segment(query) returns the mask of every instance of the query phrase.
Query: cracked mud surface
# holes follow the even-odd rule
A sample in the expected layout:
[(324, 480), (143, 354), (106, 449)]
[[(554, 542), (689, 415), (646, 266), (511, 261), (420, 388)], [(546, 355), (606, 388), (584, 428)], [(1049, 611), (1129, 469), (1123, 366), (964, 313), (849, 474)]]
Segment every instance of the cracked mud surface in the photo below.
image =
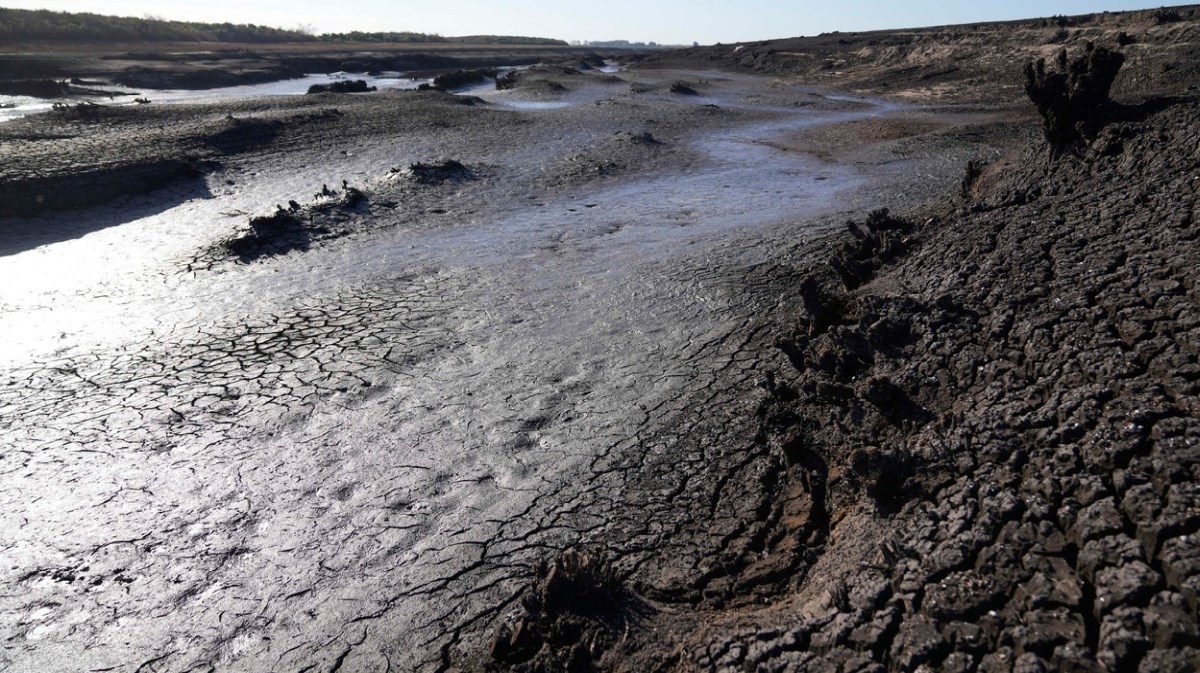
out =
[[(0, 662), (17, 670), (361, 670), (894, 671), (1191, 670), (1197, 666), (1196, 342), (1196, 202), (1200, 107), (1172, 98), (1108, 128), (1087, 152), (1050, 166), (1027, 115), (822, 97), (782, 80), (682, 69), (587, 79), (571, 73), (529, 89), (554, 108), (520, 110), (521, 87), (473, 101), (426, 93), (239, 103), (237, 115), (264, 120), (274, 135), (220, 156), (201, 151), (209, 175), (79, 212), (6, 219), (0, 322), (8, 335), (0, 399), (3, 547)], [(68, 119), (32, 118), (1, 133), (67, 135)], [(216, 103), (187, 110), (165, 136), (190, 137), (189, 114), (223, 115)], [(148, 128), (126, 119), (96, 137), (125, 143)], [(93, 176), (93, 166), (64, 152), (59, 177)], [(986, 162), (976, 179), (961, 182), (967, 159)]]
[[(695, 415), (698, 402), (733, 410), (754, 386), (766, 333), (762, 317), (786, 291), (779, 261), (805, 258), (839, 211), (861, 209), (852, 187), (899, 195), (903, 176), (772, 147), (770, 140), (807, 125), (892, 113), (887, 105), (847, 104), (775, 85), (774, 96), (803, 106), (745, 104), (767, 81), (713, 74), (704, 101), (635, 91), (629, 82), (567, 83), (564, 108), (532, 111), (423, 93), (246, 102), (204, 105), (113, 113), (94, 123), (47, 115), (10, 122), (0, 132), (61, 183), (107, 181), (80, 156), (143, 140), (149, 157), (176, 147), (176, 137), (200, 137), (200, 159), (222, 161), (210, 174), (80, 211), (4, 220), (6, 286), (0, 319), (9, 335), (0, 397), (4, 515), (1, 662), (20, 670), (440, 670), (485, 647), (492, 630), (554, 550), (621, 535), (629, 566), (650, 565), (673, 529), (690, 560), (679, 576), (702, 572), (703, 554), (746, 526), (741, 507), (726, 511), (719, 495), (747, 488), (701, 467), (718, 458), (744, 464), (735, 426), (713, 427), (707, 443), (679, 456), (676, 447), (717, 420)], [(291, 200), (304, 220), (343, 234), (240, 259), (217, 244)], [(458, 159), (471, 173), (444, 180), (412, 180), (410, 165)], [(959, 160), (910, 161), (952, 185)], [(342, 181), (366, 195), (354, 208), (318, 192), (340, 193)], [(683, 466), (697, 467), (695, 476), (666, 486), (660, 480)], [(212, 117), (215, 131), (197, 136), (188, 119)], [(40, 139), (76, 133), (72, 151)], [(232, 142), (237, 152), (223, 152), (213, 136)], [(714, 521), (695, 518), (699, 502)], [(9, 182), (20, 191), (39, 178)]]

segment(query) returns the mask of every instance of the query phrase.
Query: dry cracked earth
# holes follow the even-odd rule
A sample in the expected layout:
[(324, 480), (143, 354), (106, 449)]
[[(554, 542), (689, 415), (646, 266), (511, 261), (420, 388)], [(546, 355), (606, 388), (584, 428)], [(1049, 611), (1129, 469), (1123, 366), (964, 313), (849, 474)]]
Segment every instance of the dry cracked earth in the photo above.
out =
[(812, 546), (788, 577), (787, 606), (734, 615), (687, 645), (682, 668), (703, 670), (1188, 671), (1200, 664), (1197, 621), (1199, 494), (1197, 487), (1197, 271), (1198, 107), (1188, 102), (1142, 121), (1113, 125), (1085, 157), (1046, 167), (1042, 147), (993, 165), (961, 206), (933, 213), (923, 226), (883, 217), (859, 226), (829, 267), (807, 277), (794, 337), (778, 343), (784, 355), (767, 412), (782, 473), (801, 483), (772, 510), (789, 532), (763, 544), (764, 553), (787, 548), (795, 534)]
[[(104, 147), (162, 138), (152, 158), (177, 158), (203, 173), (153, 193), (68, 212), (5, 218), (5, 277), (23, 279), (0, 296), (0, 324), (12, 334), (0, 390), (3, 666), (16, 670), (206, 671), (607, 670), (650, 671), (1191, 671), (1199, 664), (1196, 359), (1197, 105), (1177, 99), (1107, 128), (1092, 148), (1050, 166), (1029, 118), (826, 97), (783, 80), (701, 71), (628, 72), (588, 81), (560, 70), (479, 102), (423, 93), (240, 103), (231, 121), (220, 104), (82, 120), (51, 116), (0, 126), (0, 142), (35, 154), (49, 136)], [(98, 168), (71, 159), (37, 164), (62, 184), (112, 184)], [(978, 176), (961, 183), (968, 159), (988, 162)], [(46, 184), (32, 177), (10, 193), (33, 195)]]

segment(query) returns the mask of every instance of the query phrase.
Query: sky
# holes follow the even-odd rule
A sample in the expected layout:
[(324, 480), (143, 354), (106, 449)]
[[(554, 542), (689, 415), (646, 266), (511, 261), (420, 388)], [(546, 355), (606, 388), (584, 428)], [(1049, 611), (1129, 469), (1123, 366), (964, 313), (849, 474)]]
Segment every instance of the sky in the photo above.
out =
[(727, 43), (818, 34), (824, 32), (899, 28), (1162, 7), (1164, 1), (1152, 2), (1091, 0), (1007, 0), (1003, 2), (950, 2), (946, 0), (738, 0), (607, 0), (603, 2), (512, 0), (497, 2), (465, 0), (0, 0), (0, 7), (81, 12), (194, 21), (248, 23), (287, 28), (307, 27), (317, 32), (374, 31), (408, 31), (446, 35), (496, 34), (547, 37), (576, 41), (621, 39), (666, 44)]

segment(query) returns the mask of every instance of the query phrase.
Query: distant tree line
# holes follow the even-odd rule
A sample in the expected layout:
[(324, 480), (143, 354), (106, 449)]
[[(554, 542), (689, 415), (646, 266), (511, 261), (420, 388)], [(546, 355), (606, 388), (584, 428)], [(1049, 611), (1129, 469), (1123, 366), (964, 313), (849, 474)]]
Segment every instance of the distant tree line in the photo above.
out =
[(329, 33), (320, 35), (319, 40), (333, 42), (398, 43), (473, 44), (551, 46), (567, 46), (567, 42), (558, 39), (518, 36), (481, 35), (449, 37), (433, 34), (410, 32), (373, 32), (354, 31), (342, 33)]
[(379, 43), (443, 43), (447, 40), (441, 36), (415, 32), (372, 32), (353, 31), (342, 33), (330, 33), (319, 35), (320, 40), (330, 42), (356, 42)]
[(479, 35), (444, 38), (449, 42), (465, 44), (488, 44), (511, 45), (554, 46), (569, 46), (566, 41), (557, 39), (521, 36)]
[[(625, 40), (610, 40), (606, 41), (572, 41), (571, 45), (597, 48), (610, 49), (619, 49), (642, 50), (669, 49), (680, 48), (684, 45), (664, 45), (653, 41), (645, 42), (633, 42)], [(699, 46), (699, 43), (693, 43), (693, 46)]]
[(545, 38), (489, 35), (454, 37), (412, 32), (355, 32), (317, 35), (305, 30), (291, 30), (248, 24), (182, 22), (148, 18), (117, 17), (94, 14), (0, 8), (0, 42), (205, 42), (254, 43), (310, 42), (426, 43), (565, 46), (564, 41)]
[(224, 42), (267, 43), (313, 41), (318, 38), (304, 32), (247, 24), (184, 22), (109, 16), (87, 13), (70, 13), (45, 10), (24, 10), (0, 8), (0, 40), (13, 42), (46, 41), (119, 42)]

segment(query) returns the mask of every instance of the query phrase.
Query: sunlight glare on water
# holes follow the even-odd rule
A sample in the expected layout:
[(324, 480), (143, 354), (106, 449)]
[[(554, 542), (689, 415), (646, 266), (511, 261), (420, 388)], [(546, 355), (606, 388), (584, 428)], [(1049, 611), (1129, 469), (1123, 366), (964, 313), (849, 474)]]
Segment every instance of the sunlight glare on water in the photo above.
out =
[[(416, 89), (420, 84), (432, 82), (431, 78), (415, 78), (396, 72), (374, 76), (363, 73), (310, 74), (303, 77), (266, 83), (200, 90), (175, 90), (169, 89), (136, 91), (125, 89), (131, 93), (113, 96), (111, 103), (102, 97), (89, 97), (67, 98), (62, 101), (71, 104), (83, 101), (103, 101), (107, 104), (134, 105), (137, 98), (145, 98), (154, 103), (206, 102), (241, 98), (265, 96), (288, 96), (305, 94), (310, 86), (317, 84), (326, 84), (341, 80), (363, 80), (380, 90), (401, 90)], [(0, 123), (29, 115), (50, 110), (53, 105), (52, 101), (28, 97), (0, 95)]]

